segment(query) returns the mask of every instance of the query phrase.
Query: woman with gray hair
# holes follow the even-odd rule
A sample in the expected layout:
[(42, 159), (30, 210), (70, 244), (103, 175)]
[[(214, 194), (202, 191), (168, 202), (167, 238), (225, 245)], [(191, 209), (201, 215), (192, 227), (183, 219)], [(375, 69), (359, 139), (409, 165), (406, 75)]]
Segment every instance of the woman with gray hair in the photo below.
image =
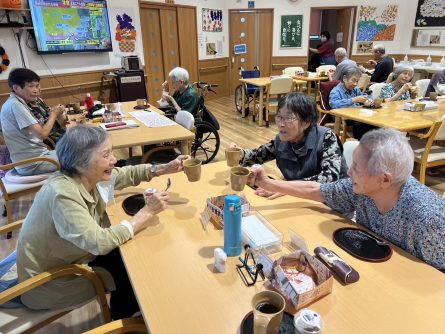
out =
[(322, 202), (340, 213), (349, 214), (355, 211), (357, 223), (362, 225), (416, 257), (441, 270), (445, 270), (445, 200), (434, 192), (411, 176), (414, 159), (413, 152), (406, 137), (401, 133), (392, 129), (377, 129), (365, 134), (353, 154), (353, 163), (348, 171), (349, 179), (342, 179), (335, 182), (322, 184), (310, 181), (281, 181), (269, 179), (262, 168), (255, 170), (249, 181), (266, 190)]
[[(85, 125), (79, 125), (70, 129), (57, 144), (56, 151), (62, 170), (48, 179), (37, 195), (22, 227), (17, 246), (17, 268), (19, 282), (55, 267), (67, 264), (82, 264), (91, 267), (101, 278), (107, 290), (111, 292), (110, 306), (113, 319), (128, 317), (137, 312), (139, 308), (119, 252), (118, 247), (146, 228), (154, 216), (166, 208), (169, 197), (166, 191), (156, 193), (149, 197), (145, 206), (129, 220), (125, 220), (111, 227), (106, 212), (107, 202), (112, 199), (114, 190), (137, 185), (143, 181), (149, 181), (156, 176), (182, 171), (182, 162), (187, 156), (180, 156), (175, 160), (163, 165), (143, 165), (114, 168), (115, 161), (109, 136), (102, 128)], [(83, 303), (95, 296), (95, 289), (85, 277), (73, 276), (49, 282), (21, 296), (21, 300), (28, 307), (35, 310), (46, 309), (59, 309)]]
[(399, 65), (393, 73), (393, 81), (384, 85), (380, 93), (380, 98), (384, 99), (385, 102), (401, 100), (407, 100), (416, 97), (417, 93), (417, 87), (410, 83), (412, 79), (414, 72), (413, 67), (407, 66)]

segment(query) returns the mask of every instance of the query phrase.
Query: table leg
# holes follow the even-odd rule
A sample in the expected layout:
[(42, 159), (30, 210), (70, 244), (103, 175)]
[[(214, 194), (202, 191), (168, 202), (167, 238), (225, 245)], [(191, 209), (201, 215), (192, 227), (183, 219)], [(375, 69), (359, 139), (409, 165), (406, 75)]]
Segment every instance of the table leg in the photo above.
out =
[(186, 155), (190, 154), (189, 149), (188, 141), (187, 140), (183, 140), (181, 141), (180, 142), (180, 148), (181, 154)]
[(258, 125), (261, 127), (263, 124), (263, 87), (260, 86), (259, 106), (258, 118), (259, 116)]
[(311, 85), (311, 81), (308, 81), (307, 84), (307, 95), (311, 96), (311, 92), (312, 88)]
[(243, 83), (241, 84), (242, 88), (242, 117), (244, 118), (246, 117), (245, 102), (246, 102), (245, 95), (246, 97), (245, 84)]
[(342, 123), (341, 117), (337, 116), (335, 116), (335, 118), (334, 131), (339, 138), (340, 138), (340, 131), (341, 121)]

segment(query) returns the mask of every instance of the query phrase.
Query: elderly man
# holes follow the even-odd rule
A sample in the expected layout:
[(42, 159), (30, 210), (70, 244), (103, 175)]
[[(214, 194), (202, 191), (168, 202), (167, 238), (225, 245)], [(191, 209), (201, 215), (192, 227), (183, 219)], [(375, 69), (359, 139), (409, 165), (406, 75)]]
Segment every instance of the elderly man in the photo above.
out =
[(406, 137), (400, 132), (390, 129), (377, 129), (365, 134), (353, 154), (353, 163), (348, 172), (350, 179), (344, 179), (331, 183), (322, 184), (310, 181), (281, 181), (269, 179), (262, 168), (255, 170), (249, 181), (254, 181), (256, 185), (266, 190), (283, 193), (290, 195), (326, 203), (329, 207), (342, 213), (350, 213), (355, 211), (357, 222), (427, 263), (441, 270), (445, 270), (445, 201), (426, 186), (421, 184), (411, 176), (414, 159), (413, 152)]
[[(32, 110), (29, 104), (39, 101), (40, 87), (40, 78), (34, 71), (24, 68), (18, 68), (11, 71), (8, 78), (8, 83), (12, 91), (9, 97), (2, 107), (0, 117), (1, 126), (5, 142), (10, 153), (11, 159), (14, 162), (26, 159), (42, 156), (57, 160), (56, 154), (54, 150), (49, 150), (43, 141), (48, 138), (59, 116), (63, 114), (64, 110), (63, 106), (59, 105), (49, 109), (49, 115), (45, 123), (41, 122), (33, 115)], [(56, 170), (56, 165), (46, 162), (41, 162), (28, 165), (15, 167), (18, 173), (22, 175), (32, 175), (52, 172)]]
[(332, 78), (332, 80), (342, 80), (344, 73), (345, 70), (349, 67), (357, 67), (357, 63), (355, 61), (351, 60), (347, 57), (347, 52), (345, 48), (340, 47), (336, 49), (334, 54), (336, 59), (337, 65), (335, 72), (335, 73)]
[(189, 83), (189, 75), (188, 71), (181, 67), (177, 67), (170, 71), (169, 76), (174, 91), (173, 96), (169, 95), (169, 84), (166, 80), (162, 85), (163, 91), (163, 95), (162, 99), (167, 102), (170, 103), (173, 108), (175, 113), (181, 110), (186, 110), (194, 115), (196, 115), (199, 104), (199, 98), (196, 92), (193, 88)]
[(376, 67), (373, 72), (367, 69), (360, 65), (359, 67), (362, 72), (371, 75), (371, 82), (378, 83), (386, 81), (389, 75), (393, 70), (394, 64), (394, 60), (390, 56), (386, 55), (385, 47), (381, 44), (375, 44), (372, 50), (373, 59), (368, 61), (372, 65)]

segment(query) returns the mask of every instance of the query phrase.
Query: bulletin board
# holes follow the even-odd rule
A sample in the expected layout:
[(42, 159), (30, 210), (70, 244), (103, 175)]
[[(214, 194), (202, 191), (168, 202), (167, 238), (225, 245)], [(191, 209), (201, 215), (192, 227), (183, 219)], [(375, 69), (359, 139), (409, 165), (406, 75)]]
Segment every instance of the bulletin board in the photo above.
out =
[(303, 15), (287, 15), (285, 16), (281, 16), (280, 46), (282, 48), (288, 48), (301, 47), (302, 33), (302, 21)]
[(411, 47), (418, 47), (439, 48), (445, 48), (445, 29), (413, 29), (413, 33), (411, 43)]

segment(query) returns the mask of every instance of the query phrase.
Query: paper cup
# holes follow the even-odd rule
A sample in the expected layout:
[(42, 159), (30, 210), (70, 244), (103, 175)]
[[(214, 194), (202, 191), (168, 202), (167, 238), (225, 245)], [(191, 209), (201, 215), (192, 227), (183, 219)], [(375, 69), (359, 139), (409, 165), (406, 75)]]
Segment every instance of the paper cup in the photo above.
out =
[(184, 171), (187, 177), (190, 182), (195, 182), (200, 180), (201, 172), (201, 167), (202, 163), (200, 159), (188, 159), (183, 161), (183, 165)]

